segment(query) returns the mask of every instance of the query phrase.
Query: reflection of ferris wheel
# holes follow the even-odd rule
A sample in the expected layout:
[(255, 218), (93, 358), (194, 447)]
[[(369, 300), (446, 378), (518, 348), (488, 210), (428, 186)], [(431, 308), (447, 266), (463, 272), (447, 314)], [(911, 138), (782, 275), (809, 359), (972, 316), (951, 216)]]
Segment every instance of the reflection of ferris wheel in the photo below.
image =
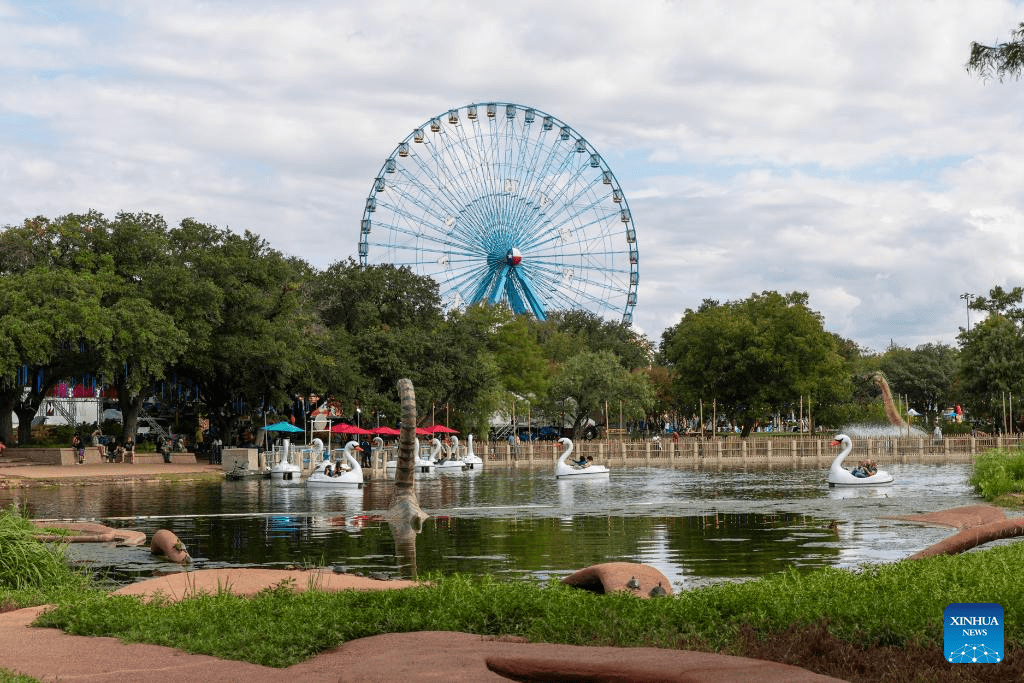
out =
[(362, 218), (359, 248), (360, 263), (390, 263), (436, 279), (446, 308), (481, 302), (506, 302), (513, 311), (545, 319), (549, 311), (581, 308), (631, 324), (638, 283), (638, 252), (632, 219), (623, 191), (605, 161), (579, 133), (553, 116), (514, 103), (471, 104), (430, 119), (401, 142), (386, 160), (373, 183)]

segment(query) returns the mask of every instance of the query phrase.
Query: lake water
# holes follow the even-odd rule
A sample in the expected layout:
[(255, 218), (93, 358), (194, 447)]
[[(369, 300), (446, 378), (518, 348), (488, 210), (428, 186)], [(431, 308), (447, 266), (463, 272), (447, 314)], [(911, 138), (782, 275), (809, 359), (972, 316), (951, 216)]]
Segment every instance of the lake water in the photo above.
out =
[[(492, 574), (501, 577), (560, 577), (592, 564), (614, 561), (644, 562), (660, 569), (677, 589), (760, 576), (790, 567), (854, 567), (866, 563), (885, 563), (902, 559), (953, 533), (949, 528), (920, 525), (887, 518), (981, 503), (967, 482), (970, 465), (886, 465), (897, 481), (891, 486), (848, 489), (827, 487), (825, 469), (724, 471), (654, 468), (618, 468), (604, 481), (556, 480), (550, 470), (489, 469), (451, 474), (416, 475), (420, 505), (430, 516), (416, 542), (416, 565), (420, 574), (432, 571)], [(329, 491), (257, 481), (123, 483), (0, 491), (0, 505), (25, 504), (33, 518), (87, 520), (152, 533), (161, 528), (171, 529), (187, 546), (197, 568), (232, 567), (283, 567), (304, 562), (357, 572), (403, 575), (389, 526), (382, 519), (393, 489), (389, 481), (372, 481), (362, 489)], [(124, 583), (182, 568), (154, 559), (147, 547), (119, 548), (98, 544), (70, 544), (70, 557)]]

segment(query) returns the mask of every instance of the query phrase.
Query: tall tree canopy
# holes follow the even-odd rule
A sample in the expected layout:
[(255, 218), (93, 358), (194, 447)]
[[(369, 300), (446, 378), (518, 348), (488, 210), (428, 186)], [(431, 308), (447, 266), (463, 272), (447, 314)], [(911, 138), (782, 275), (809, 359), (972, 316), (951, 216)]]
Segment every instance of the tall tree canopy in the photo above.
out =
[(944, 344), (929, 343), (910, 349), (892, 346), (880, 358), (880, 366), (893, 392), (906, 397), (910, 407), (934, 417), (946, 406), (952, 405), (958, 377), (960, 354), (954, 347)]
[(716, 401), (720, 411), (733, 417), (741, 423), (743, 436), (748, 435), (755, 422), (799, 401), (801, 396), (811, 396), (815, 402), (830, 403), (841, 399), (849, 393), (849, 372), (839, 352), (836, 337), (824, 330), (822, 316), (808, 307), (806, 292), (783, 294), (768, 290), (744, 300), (723, 303), (707, 299), (696, 311), (688, 309), (680, 322), (663, 333), (662, 352), (674, 371), (673, 394), (680, 407), (695, 408), (699, 401)]
[(562, 364), (552, 381), (549, 391), (552, 404), (558, 406), (571, 421), (576, 438), (580, 437), (590, 420), (603, 414), (606, 401), (613, 405), (617, 414), (620, 400), (625, 415), (644, 418), (653, 407), (654, 391), (646, 374), (627, 370), (622, 367), (620, 359), (608, 350), (593, 351), (585, 350), (573, 356)]
[(969, 59), (966, 65), (967, 71), (976, 75), (983, 79), (997, 78), (1001, 82), (1008, 78), (1019, 79), (1024, 69), (1024, 21), (1017, 28), (1011, 31), (1011, 40), (993, 45), (987, 45), (972, 41)]
[(576, 355), (582, 348), (593, 351), (606, 350), (614, 354), (624, 368), (631, 370), (650, 366), (653, 354), (650, 341), (627, 324), (605, 320), (590, 312), (578, 309), (553, 312), (546, 321), (533, 321), (538, 329), (538, 338), (546, 356), (557, 363)]
[(1024, 335), (1020, 326), (1009, 317), (999, 314), (992, 314), (968, 331), (962, 332), (959, 337), (961, 344), (960, 381), (965, 400), (974, 417), (991, 419), (1000, 414), (1002, 405), (1008, 395), (1024, 397)]

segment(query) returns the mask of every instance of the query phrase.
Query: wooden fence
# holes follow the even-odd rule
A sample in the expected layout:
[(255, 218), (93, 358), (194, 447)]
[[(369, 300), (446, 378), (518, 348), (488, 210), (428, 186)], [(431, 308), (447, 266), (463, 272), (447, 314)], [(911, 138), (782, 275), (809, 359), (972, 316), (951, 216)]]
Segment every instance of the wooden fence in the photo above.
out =
[[(597, 463), (615, 466), (636, 466), (708, 468), (714, 469), (827, 467), (839, 452), (839, 447), (831, 446), (832, 437), (759, 437), (755, 435), (747, 438), (730, 437), (713, 439), (683, 438), (679, 440), (600, 440), (575, 442), (574, 455), (592, 456)], [(846, 460), (848, 467), (863, 459), (874, 459), (879, 465), (897, 463), (919, 463), (936, 464), (973, 463), (975, 456), (989, 449), (1020, 447), (1024, 437), (1003, 435), (987, 437), (955, 436), (940, 439), (912, 437), (860, 438), (855, 440), (853, 450)], [(491, 465), (552, 467), (564, 450), (558, 442), (525, 442), (517, 446), (505, 443), (474, 442), (474, 452)]]

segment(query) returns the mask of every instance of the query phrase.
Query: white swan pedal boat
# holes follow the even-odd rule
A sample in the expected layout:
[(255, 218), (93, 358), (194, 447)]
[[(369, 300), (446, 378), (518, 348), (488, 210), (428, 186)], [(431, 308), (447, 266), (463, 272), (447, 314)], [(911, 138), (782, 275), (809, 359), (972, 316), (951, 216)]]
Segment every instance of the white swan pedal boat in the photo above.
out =
[[(418, 449), (418, 453), (414, 460), (414, 471), (420, 473), (431, 473), (435, 471), (435, 466), (434, 461), (440, 453), (441, 449), (440, 440), (434, 439), (431, 442), (431, 447), (429, 451)], [(396, 458), (388, 460), (385, 465), (386, 476), (391, 479), (396, 478), (398, 460), (396, 453)]]
[[(465, 464), (458, 456), (458, 439), (454, 434), (451, 438), (451, 447), (444, 450), (447, 455), (443, 458), (435, 458), (434, 463), (435, 471), (442, 472), (459, 472), (466, 469)], [(441, 441), (435, 438), (431, 441), (432, 447), (436, 442), (439, 453), (441, 449)]]
[(894, 480), (893, 476), (884, 470), (878, 470), (869, 476), (863, 477), (858, 477), (842, 466), (844, 460), (850, 453), (853, 447), (851, 438), (845, 434), (838, 434), (832, 442), (832, 446), (842, 445), (843, 448), (833, 461), (830, 467), (827, 479), (830, 487), (841, 486), (866, 486), (891, 484)]
[(290, 441), (284, 438), (280, 447), (274, 452), (278, 456), (278, 460), (269, 469), (270, 478), (272, 483), (285, 484), (297, 483), (301, 481), (302, 470), (298, 464), (292, 462), (292, 451)]
[(473, 449), (473, 435), (468, 433), (467, 438), (468, 445), (467, 448), (467, 454), (462, 459), (465, 465), (465, 469), (472, 470), (478, 470), (483, 468), (484, 462), (480, 457), (476, 455)]
[(557, 441), (563, 445), (565, 450), (559, 458), (555, 467), (555, 475), (557, 479), (581, 478), (608, 476), (610, 472), (606, 466), (592, 464), (582, 465), (569, 463), (567, 460), (574, 450), (574, 444), (570, 439), (562, 437)]
[(361, 449), (356, 441), (350, 441), (344, 447), (343, 456), (348, 469), (335, 476), (325, 471), (329, 469), (333, 472), (338, 470), (337, 463), (332, 463), (328, 461), (320, 465), (318, 469), (308, 476), (306, 480), (306, 485), (312, 487), (343, 487), (360, 486), (364, 483), (362, 467), (352, 453)]

